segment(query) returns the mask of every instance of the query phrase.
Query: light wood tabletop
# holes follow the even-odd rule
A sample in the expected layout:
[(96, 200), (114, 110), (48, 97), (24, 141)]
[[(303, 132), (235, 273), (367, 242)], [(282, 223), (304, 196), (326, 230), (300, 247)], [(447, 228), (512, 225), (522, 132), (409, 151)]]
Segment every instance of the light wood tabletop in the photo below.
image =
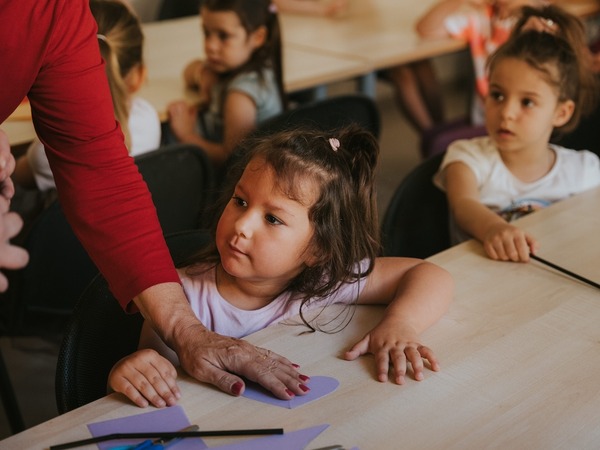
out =
[[(380, 307), (358, 307), (352, 321), (342, 332), (330, 335), (322, 333), (300, 335), (300, 328), (288, 325), (275, 325), (248, 337), (249, 341), (284, 355), (300, 365), (303, 374), (335, 377), (340, 383), (338, 389), (328, 396), (295, 409), (284, 409), (243, 398), (235, 398), (181, 375), (179, 382), (183, 395), (180, 403), (189, 419), (203, 429), (260, 428), (283, 427), (287, 432), (322, 424), (331, 425), (306, 448), (311, 449), (335, 444), (362, 449), (453, 449), (520, 448), (534, 449), (599, 448), (600, 366), (600, 291), (536, 262), (524, 264), (493, 261), (485, 257), (480, 243), (469, 241), (432, 257), (432, 261), (452, 272), (456, 282), (455, 300), (447, 314), (422, 336), (422, 341), (436, 352), (442, 367), (440, 372), (425, 371), (425, 380), (418, 382), (410, 379), (402, 386), (374, 381), (371, 356), (350, 363), (342, 359), (343, 352), (373, 326), (383, 312)], [(599, 188), (558, 203), (516, 222), (534, 234), (541, 243), (539, 255), (600, 282), (600, 241), (595, 237), (600, 225), (600, 192)], [(113, 394), (0, 442), (2, 449), (42, 449), (50, 445), (89, 437), (88, 423), (147, 412)], [(222, 438), (208, 443), (210, 447), (230, 441)]]

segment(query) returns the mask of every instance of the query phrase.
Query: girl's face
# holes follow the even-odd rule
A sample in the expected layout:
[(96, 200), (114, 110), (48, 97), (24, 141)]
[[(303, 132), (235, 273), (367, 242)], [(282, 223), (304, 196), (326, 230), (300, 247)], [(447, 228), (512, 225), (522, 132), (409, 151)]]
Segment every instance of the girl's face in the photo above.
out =
[(261, 27), (252, 33), (248, 34), (235, 13), (231, 11), (210, 11), (205, 8), (201, 11), (204, 36), (204, 44), (206, 56), (206, 65), (216, 73), (225, 73), (237, 69), (250, 60), (253, 52), (264, 44), (266, 39), (266, 27)]
[(557, 90), (547, 82), (547, 75), (533, 68), (527, 63), (521, 60), (513, 58), (507, 58), (497, 62), (493, 70), (490, 74), (490, 90), (485, 102), (486, 127), (489, 135), (497, 145), (498, 149), (502, 152), (512, 152), (539, 149), (546, 149), (552, 132), (553, 128), (564, 125), (570, 118), (574, 108), (574, 103), (570, 100), (559, 103)]
[(233, 196), (221, 215), (216, 232), (216, 242), (223, 269), (231, 276), (236, 279), (262, 286), (278, 286), (282, 290), (306, 267), (312, 265), (316, 260), (311, 249), (313, 234), (313, 225), (308, 218), (309, 209), (316, 198), (316, 191), (311, 183), (299, 188), (305, 194), (301, 202), (291, 199), (279, 189), (273, 169), (261, 159), (253, 159), (246, 168), (234, 191)]

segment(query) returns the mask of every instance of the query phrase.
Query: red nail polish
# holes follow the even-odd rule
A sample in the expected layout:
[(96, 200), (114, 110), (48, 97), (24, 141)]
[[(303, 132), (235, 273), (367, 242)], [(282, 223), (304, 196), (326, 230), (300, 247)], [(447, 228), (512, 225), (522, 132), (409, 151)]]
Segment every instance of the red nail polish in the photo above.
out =
[(237, 382), (233, 384), (232, 389), (232, 393), (237, 396), (239, 396), (241, 393), (244, 386), (242, 382)]
[(292, 363), (292, 366), (295, 368), (299, 368), (300, 366), (298, 364)]
[(306, 381), (310, 380), (310, 377), (309, 377), (305, 375), (301, 374), (300, 376), (299, 374), (299, 377), (301, 380), (306, 382)]
[(294, 397), (295, 397), (295, 394), (291, 391), (288, 389), (285, 390), (285, 391), (289, 396)]
[(310, 390), (310, 388), (303, 384), (299, 385), (300, 389), (305, 392), (311, 391)]

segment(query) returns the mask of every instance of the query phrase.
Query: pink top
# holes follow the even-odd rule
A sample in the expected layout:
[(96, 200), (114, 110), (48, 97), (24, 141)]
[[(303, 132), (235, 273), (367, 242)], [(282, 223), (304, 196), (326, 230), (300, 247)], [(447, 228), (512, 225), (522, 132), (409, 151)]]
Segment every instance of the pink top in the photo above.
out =
[[(178, 269), (186, 295), (195, 314), (208, 329), (223, 335), (240, 338), (279, 322), (283, 321), (299, 314), (300, 299), (287, 292), (283, 293), (266, 306), (256, 310), (243, 310), (234, 306), (221, 296), (216, 285), (216, 271), (214, 266), (192, 277), (185, 273), (185, 268)], [(359, 282), (342, 284), (338, 290), (324, 299), (320, 298), (311, 300), (310, 306), (306, 307), (305, 311), (314, 311), (331, 304), (351, 304), (356, 302), (366, 283), (366, 278), (362, 278)], [(194, 267), (194, 274), (200, 270)], [(366, 267), (365, 261), (362, 268)]]

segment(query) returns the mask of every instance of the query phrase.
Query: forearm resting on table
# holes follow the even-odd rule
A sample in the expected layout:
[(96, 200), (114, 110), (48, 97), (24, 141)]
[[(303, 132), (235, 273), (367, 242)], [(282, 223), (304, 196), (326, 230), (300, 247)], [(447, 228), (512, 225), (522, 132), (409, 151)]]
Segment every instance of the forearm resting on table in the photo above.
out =
[(423, 261), (415, 266), (405, 274), (394, 295), (394, 299), (388, 306), (383, 320), (408, 325), (419, 335), (439, 320), (447, 310), (453, 298), (454, 282), (450, 274), (444, 269), (427, 261)]
[(477, 200), (469, 198), (462, 198), (450, 202), (451, 213), (455, 219), (456, 223), (461, 229), (481, 242), (485, 240), (486, 235), (493, 226), (506, 223), (501, 217)]

